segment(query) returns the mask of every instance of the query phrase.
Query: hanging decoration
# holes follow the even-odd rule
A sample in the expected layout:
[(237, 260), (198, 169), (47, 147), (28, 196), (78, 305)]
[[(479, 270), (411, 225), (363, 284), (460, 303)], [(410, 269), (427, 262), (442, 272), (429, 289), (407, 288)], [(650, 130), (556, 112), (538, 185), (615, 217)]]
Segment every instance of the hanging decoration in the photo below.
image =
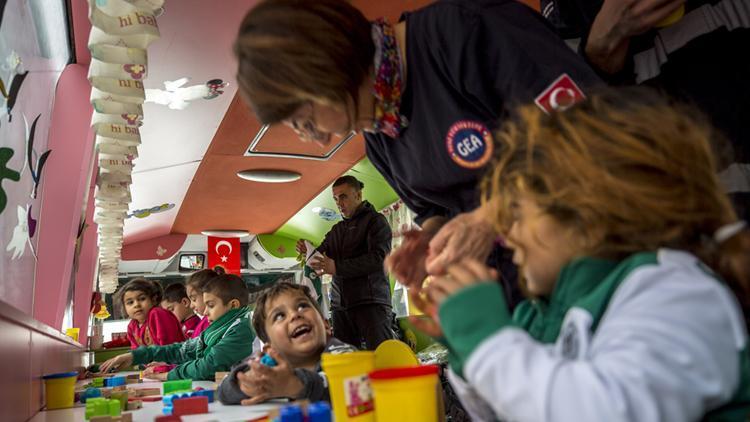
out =
[(130, 189), (133, 161), (137, 156), (137, 148), (141, 142), (139, 129), (143, 119), (143, 103), (146, 97), (143, 82), (148, 73), (147, 47), (160, 37), (156, 16), (161, 13), (164, 0), (89, 0), (89, 16), (92, 26), (88, 46), (92, 56), (88, 77), (92, 87), (91, 102), (93, 106), (92, 127), (96, 135), (95, 143), (98, 154), (98, 173), (96, 183), (94, 220), (98, 225), (99, 268), (98, 277), (100, 290), (105, 293), (112, 293), (117, 289), (119, 263), (121, 256), (124, 223), (131, 200)]

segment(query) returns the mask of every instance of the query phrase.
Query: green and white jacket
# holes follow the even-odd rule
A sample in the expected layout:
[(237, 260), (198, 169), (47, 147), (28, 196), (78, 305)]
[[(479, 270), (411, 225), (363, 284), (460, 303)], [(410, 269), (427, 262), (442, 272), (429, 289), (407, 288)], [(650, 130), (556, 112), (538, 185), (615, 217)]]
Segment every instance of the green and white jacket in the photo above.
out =
[(746, 420), (750, 409), (750, 362), (747, 351), (747, 335), (742, 313), (733, 294), (693, 255), (679, 251), (662, 249), (657, 252), (638, 253), (620, 262), (584, 258), (575, 261), (563, 268), (550, 299), (523, 302), (511, 318), (497, 283), (483, 283), (468, 288), (445, 301), (438, 312), (451, 355), (451, 383), (474, 420), (549, 421), (640, 421)]

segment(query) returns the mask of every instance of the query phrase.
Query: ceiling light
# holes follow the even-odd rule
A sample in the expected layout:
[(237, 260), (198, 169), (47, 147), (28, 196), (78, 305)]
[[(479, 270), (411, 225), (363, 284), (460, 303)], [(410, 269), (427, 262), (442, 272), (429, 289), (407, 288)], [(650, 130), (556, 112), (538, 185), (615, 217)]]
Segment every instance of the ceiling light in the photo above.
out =
[(297, 181), (301, 178), (301, 174), (293, 171), (283, 170), (259, 169), (252, 170), (246, 170), (238, 172), (237, 174), (240, 178), (251, 181), (265, 183), (284, 183)]
[(240, 237), (249, 236), (249, 232), (245, 230), (224, 230), (219, 229), (215, 230), (203, 230), (201, 233), (206, 236), (225, 237)]

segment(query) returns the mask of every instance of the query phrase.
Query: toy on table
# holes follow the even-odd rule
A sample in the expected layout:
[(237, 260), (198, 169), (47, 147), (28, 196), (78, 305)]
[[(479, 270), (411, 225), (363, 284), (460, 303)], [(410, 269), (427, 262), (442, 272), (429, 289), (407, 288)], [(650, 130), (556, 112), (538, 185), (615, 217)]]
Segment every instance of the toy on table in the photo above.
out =
[(92, 417), (89, 422), (132, 422), (132, 413), (124, 413), (119, 416), (100, 416)]
[(81, 393), (80, 394), (79, 401), (82, 403), (86, 403), (87, 399), (102, 397), (101, 389), (97, 388), (89, 387)]
[(121, 405), (120, 401), (111, 399), (101, 398), (92, 398), (86, 401), (85, 419), (88, 420), (96, 416), (119, 416), (121, 413)]
[(128, 391), (113, 391), (110, 396), (111, 399), (119, 401), (121, 406), (121, 411), (125, 411), (127, 406), (129, 393)]
[(131, 401), (128, 401), (126, 405), (126, 410), (130, 411), (135, 410), (141, 409), (143, 406), (143, 401), (141, 400), (135, 400)]
[(140, 374), (131, 374), (126, 376), (126, 384), (131, 384), (142, 383), (141, 376), (140, 378)]
[(280, 414), (280, 422), (303, 422), (304, 418), (302, 410), (299, 405), (289, 405), (281, 409)]
[(109, 387), (122, 386), (126, 384), (126, 380), (124, 376), (114, 376), (112, 377), (104, 378), (103, 383), (105, 387)]
[(182, 420), (179, 416), (173, 415), (165, 415), (163, 416), (155, 417), (154, 422), (181, 422)]
[(172, 414), (177, 416), (208, 413), (208, 398), (204, 396), (196, 396), (198, 397), (193, 397), (178, 399), (173, 401), (172, 410)]
[[(206, 404), (214, 402), (214, 390), (200, 390), (198, 391), (172, 394), (164, 396), (163, 401), (164, 406), (163, 413), (167, 415), (174, 414), (174, 403), (184, 399), (190, 399), (198, 397), (202, 397), (206, 399)], [(199, 413), (206, 413), (207, 411)], [(191, 403), (196, 403), (194, 402), (188, 402)]]
[(192, 389), (192, 379), (186, 379), (184, 380), (179, 380), (167, 381), (163, 383), (163, 395), (167, 396), (166, 395), (170, 393), (176, 392), (191, 391)]
[(307, 410), (307, 422), (332, 422), (331, 408), (328, 402), (320, 401), (322, 402), (317, 402), (310, 405)]

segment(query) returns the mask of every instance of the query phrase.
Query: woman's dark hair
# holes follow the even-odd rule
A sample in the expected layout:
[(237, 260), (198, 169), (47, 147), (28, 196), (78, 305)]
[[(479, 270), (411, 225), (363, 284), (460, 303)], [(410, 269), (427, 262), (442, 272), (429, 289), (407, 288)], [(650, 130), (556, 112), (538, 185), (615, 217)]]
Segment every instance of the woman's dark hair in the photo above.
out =
[[(310, 101), (323, 101), (335, 105), (358, 104), (359, 89), (372, 67), (375, 49), (371, 34), (371, 24), (360, 11), (344, 0), (266, 0), (261, 2), (246, 15), (241, 25), (234, 47), (238, 62), (237, 78), (240, 91), (263, 124), (272, 124), (287, 119), (300, 107)], [(356, 116), (349, 116), (351, 122), (355, 122)]]
[(126, 292), (138, 291), (142, 292), (152, 299), (154, 306), (159, 306), (162, 300), (163, 294), (161, 286), (158, 282), (139, 277), (131, 280), (123, 286), (120, 289), (117, 294), (115, 302), (121, 306), (124, 310), (124, 296)]

